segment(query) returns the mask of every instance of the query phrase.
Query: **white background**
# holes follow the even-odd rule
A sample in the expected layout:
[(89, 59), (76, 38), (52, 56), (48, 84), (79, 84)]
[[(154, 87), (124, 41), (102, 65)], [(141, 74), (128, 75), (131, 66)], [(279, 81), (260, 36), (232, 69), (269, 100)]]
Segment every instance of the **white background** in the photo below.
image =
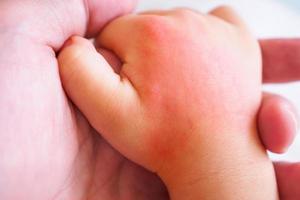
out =
[[(140, 4), (138, 8), (138, 11), (150, 9), (163, 9), (177, 7), (188, 7), (199, 10), (203, 12), (206, 12), (219, 5), (225, 4), (234, 7), (248, 23), (253, 33), (259, 38), (278, 37), (300, 37), (300, 0), (298, 4), (296, 0), (291, 0), (287, 1), (281, 0), (218, 0), (140, 0)], [(300, 83), (293, 83), (295, 84), (281, 85), (269, 85), (265, 87), (265, 90), (271, 91), (283, 95), (292, 101), (300, 111)], [(271, 155), (272, 158), (278, 160), (278, 159), (288, 161), (300, 161), (300, 136), (297, 136), (296, 142), (294, 143), (289, 152), (283, 155)]]

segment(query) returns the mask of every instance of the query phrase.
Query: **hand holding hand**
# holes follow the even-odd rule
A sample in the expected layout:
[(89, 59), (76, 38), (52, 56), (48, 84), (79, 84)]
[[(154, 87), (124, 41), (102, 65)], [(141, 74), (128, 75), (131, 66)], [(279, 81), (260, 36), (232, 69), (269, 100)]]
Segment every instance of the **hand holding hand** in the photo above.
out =
[[(228, 16), (219, 19), (217, 10), (208, 15), (199, 14), (192, 11), (179, 9), (172, 11), (161, 11), (147, 12), (140, 15), (131, 15), (119, 18), (107, 26), (100, 35), (98, 40), (102, 46), (115, 52), (124, 63), (121, 69), (114, 71), (89, 42), (83, 38), (75, 37), (70, 40), (59, 56), (60, 70), (63, 84), (68, 95), (86, 116), (92, 125), (117, 149), (127, 157), (159, 175), (167, 185), (172, 199), (217, 199), (221, 197), (225, 199), (240, 198), (259, 199), (277, 199), (276, 183), (272, 167), (257, 137), (255, 116), (260, 105), (261, 95), (261, 64), (260, 49), (257, 42), (249, 33), (239, 17)], [(251, 192), (234, 190), (234, 188), (250, 188)], [(257, 176), (262, 172), (264, 176)], [(264, 192), (260, 191), (264, 186)]]

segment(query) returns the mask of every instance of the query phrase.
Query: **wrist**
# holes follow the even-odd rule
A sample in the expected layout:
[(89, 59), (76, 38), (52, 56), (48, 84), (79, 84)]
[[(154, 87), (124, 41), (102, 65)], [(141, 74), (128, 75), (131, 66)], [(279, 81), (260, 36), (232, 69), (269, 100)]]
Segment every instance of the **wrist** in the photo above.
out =
[(186, 153), (186, 157), (179, 162), (171, 164), (172, 167), (166, 168), (160, 175), (167, 187), (170, 193), (171, 199), (228, 199), (250, 199), (248, 200), (256, 199), (260, 200), (267, 199), (278, 199), (276, 181), (273, 167), (271, 162), (268, 158), (264, 149), (259, 140), (255, 131), (250, 134), (235, 134), (237, 137), (227, 137), (215, 138), (212, 143), (212, 138), (202, 138), (194, 152)]

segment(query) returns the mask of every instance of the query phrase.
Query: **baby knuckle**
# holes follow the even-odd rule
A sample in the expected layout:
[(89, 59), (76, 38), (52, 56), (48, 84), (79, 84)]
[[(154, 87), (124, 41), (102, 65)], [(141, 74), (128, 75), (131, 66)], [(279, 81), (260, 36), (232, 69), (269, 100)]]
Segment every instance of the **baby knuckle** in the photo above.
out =
[(142, 17), (138, 24), (142, 38), (149, 41), (156, 43), (161, 43), (165, 42), (167, 37), (172, 33), (173, 26), (171, 22), (165, 17), (161, 16), (145, 16), (147, 17)]
[(175, 14), (179, 16), (186, 17), (191, 17), (195, 16), (195, 15), (197, 11), (191, 10), (193, 9), (183, 8), (178, 8), (174, 10)]
[(232, 13), (236, 14), (236, 12), (234, 8), (230, 6), (226, 5), (223, 5), (219, 6), (213, 10), (216, 12), (223, 12), (224, 14), (224, 12), (228, 13)]
[(206, 15), (196, 10), (195, 10), (188, 8), (178, 8), (174, 10), (176, 16), (177, 16), (186, 21), (187, 21), (204, 20)]
[(181, 27), (184, 27), (192, 32), (194, 31), (205, 30), (207, 27), (207, 16), (204, 14), (195, 10), (187, 8), (178, 8), (174, 10), (174, 15), (177, 20), (180, 21), (181, 25)]

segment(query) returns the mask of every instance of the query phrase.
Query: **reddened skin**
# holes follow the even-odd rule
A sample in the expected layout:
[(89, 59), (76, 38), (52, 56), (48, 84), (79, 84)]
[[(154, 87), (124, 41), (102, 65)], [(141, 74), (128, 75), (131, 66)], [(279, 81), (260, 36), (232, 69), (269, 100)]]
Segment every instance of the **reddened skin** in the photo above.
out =
[[(224, 190), (225, 199), (231, 199), (233, 194), (227, 188), (239, 186), (247, 187), (253, 184), (260, 169), (267, 174), (255, 187), (266, 184), (272, 186), (260, 198), (270, 197), (275, 200), (277, 195), (273, 169), (259, 140), (256, 130), (256, 116), (261, 100), (261, 55), (258, 43), (245, 28), (241, 20), (226, 7), (224, 11), (217, 10), (218, 15), (211, 14), (205, 15), (189, 10), (179, 9), (175, 10), (124, 16), (110, 23), (99, 36), (97, 41), (101, 46), (114, 52), (124, 62), (119, 73), (115, 73), (103, 58), (87, 40), (77, 37), (73, 38), (74, 43), (63, 50), (59, 58), (61, 76), (66, 91), (74, 102), (87, 117), (91, 124), (117, 149), (126, 156), (144, 167), (157, 173), (166, 183), (175, 200), (180, 196), (175, 189), (187, 184), (191, 188), (197, 185), (204, 190), (217, 184), (220, 190)], [(201, 180), (216, 174), (216, 181), (206, 186)], [(235, 176), (240, 177), (230, 184), (224, 183), (223, 176), (229, 179)], [(249, 195), (249, 199), (257, 198), (256, 194), (246, 195), (242, 190), (238, 196)], [(188, 199), (201, 198), (202, 194), (190, 196)], [(211, 198), (217, 198), (216, 193), (211, 193)], [(236, 155), (238, 159), (234, 160), (228, 159)], [(219, 155), (223, 157), (222, 161), (218, 160)], [(258, 161), (254, 166), (252, 160)], [(222, 19), (222, 13), (227, 15)]]

